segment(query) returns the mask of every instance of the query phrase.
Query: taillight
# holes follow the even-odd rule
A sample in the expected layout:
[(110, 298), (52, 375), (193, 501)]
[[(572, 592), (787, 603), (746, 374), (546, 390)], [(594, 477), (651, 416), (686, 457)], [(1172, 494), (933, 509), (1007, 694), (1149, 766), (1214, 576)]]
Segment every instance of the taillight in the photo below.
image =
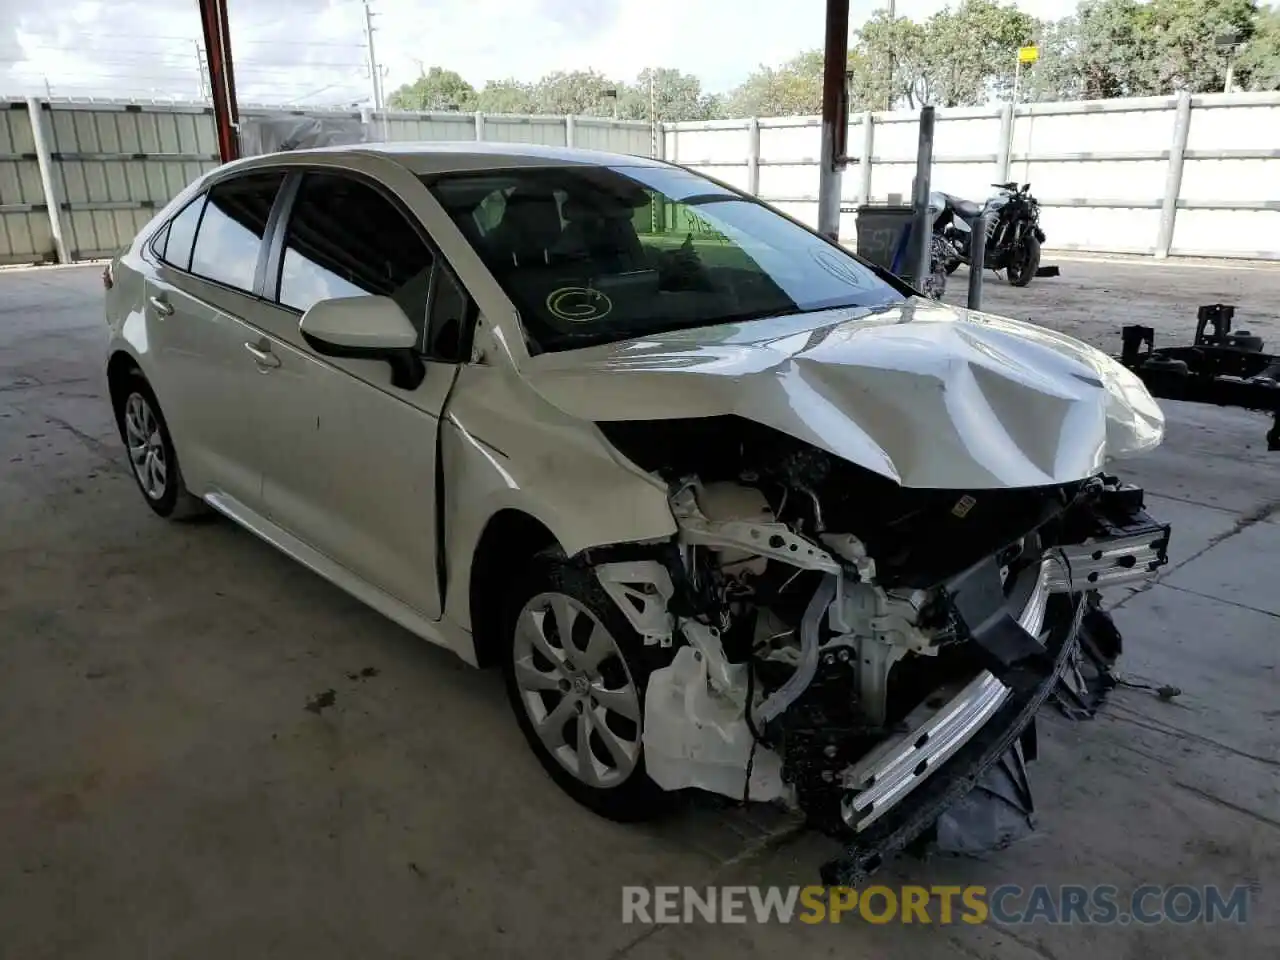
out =
[(114, 284), (113, 269), (112, 263), (109, 262), (105, 267), (102, 274), (102, 278), (104, 289), (111, 290)]

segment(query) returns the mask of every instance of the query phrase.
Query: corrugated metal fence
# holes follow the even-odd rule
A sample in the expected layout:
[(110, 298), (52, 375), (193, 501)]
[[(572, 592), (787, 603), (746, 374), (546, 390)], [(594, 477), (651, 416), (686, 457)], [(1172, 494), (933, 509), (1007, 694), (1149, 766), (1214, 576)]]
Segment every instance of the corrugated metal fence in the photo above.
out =
[[(931, 188), (979, 201), (989, 195), (992, 182), (1032, 182), (1050, 248), (1107, 252), (1280, 260), (1280, 93), (1180, 96), (938, 110)], [(681, 123), (664, 125), (664, 157), (739, 186), (816, 226), (820, 120), (808, 117)], [(842, 180), (841, 237), (855, 237), (854, 204), (910, 197), (917, 145), (917, 113), (864, 113), (852, 118), (847, 139), (850, 161)]]
[[(1051, 248), (1163, 255), (1221, 256), (1280, 260), (1280, 93), (1259, 93), (1000, 106), (939, 111), (935, 137), (933, 188), (973, 199), (985, 198), (993, 181), (1032, 181)], [(52, 101), (37, 104), (44, 123), (33, 131), (28, 101), (0, 101), (0, 263), (53, 261), (60, 255), (48, 212), (51, 201), (58, 213), (66, 260), (107, 256), (128, 242), (140, 226), (183, 185), (217, 164), (212, 114), (204, 104)], [(816, 223), (818, 118), (779, 118), (666, 124), (658, 148), (666, 159), (700, 169), (754, 193), (807, 222)], [(297, 115), (362, 120), (370, 140), (483, 140), (579, 146), (647, 156), (651, 152), (648, 124), (590, 118), (434, 113), (363, 114), (308, 110)], [(914, 113), (865, 113), (851, 119), (848, 141), (851, 161), (843, 177), (842, 237), (855, 236), (853, 204), (909, 196), (914, 167), (917, 117)], [(282, 114), (281, 109), (242, 109), (242, 118)], [(36, 134), (42, 134), (50, 162), (42, 171)]]
[[(184, 185), (219, 164), (211, 110), (203, 104), (141, 104), (105, 101), (22, 101), (0, 101), (0, 264), (80, 260), (108, 256), (129, 242), (140, 227)], [(364, 114), (327, 111), (287, 111), (249, 108), (241, 110), (242, 120), (285, 112), (318, 117), (363, 119), (370, 140), (485, 140), (578, 146), (644, 155), (650, 154), (651, 133), (647, 124), (589, 118), (496, 116), (449, 113), (419, 114), (406, 113)], [(57, 211), (63, 250), (61, 257), (49, 213), (51, 203)], [(41, 124), (32, 128), (32, 104), (39, 112)], [(47, 152), (48, 163), (42, 171), (40, 153)]]

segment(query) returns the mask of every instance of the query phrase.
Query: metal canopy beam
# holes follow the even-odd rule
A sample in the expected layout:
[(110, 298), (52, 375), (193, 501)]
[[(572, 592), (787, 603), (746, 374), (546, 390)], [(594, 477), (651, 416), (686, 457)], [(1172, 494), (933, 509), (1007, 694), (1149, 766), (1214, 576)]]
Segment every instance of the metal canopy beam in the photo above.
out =
[(217, 140), (220, 159), (225, 163), (235, 159), (239, 156), (238, 131), (239, 127), (226, 0), (198, 0), (206, 51)]

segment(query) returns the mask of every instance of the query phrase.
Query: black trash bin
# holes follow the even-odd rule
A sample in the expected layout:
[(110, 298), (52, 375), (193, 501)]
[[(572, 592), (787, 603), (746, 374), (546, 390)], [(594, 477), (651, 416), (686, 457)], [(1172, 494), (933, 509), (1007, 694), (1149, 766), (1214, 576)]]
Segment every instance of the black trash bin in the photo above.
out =
[(867, 204), (856, 206), (856, 250), (859, 256), (883, 268), (913, 284), (913, 266), (910, 262), (910, 240), (913, 210), (910, 205)]

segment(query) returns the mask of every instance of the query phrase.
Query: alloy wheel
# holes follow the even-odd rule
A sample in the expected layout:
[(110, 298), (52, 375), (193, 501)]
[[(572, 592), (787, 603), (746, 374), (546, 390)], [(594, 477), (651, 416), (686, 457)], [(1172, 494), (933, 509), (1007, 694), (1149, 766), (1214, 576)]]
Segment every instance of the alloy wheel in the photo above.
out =
[(641, 747), (641, 707), (638, 691), (615, 638), (591, 611), (572, 597), (555, 591), (535, 595), (518, 613), (512, 650), (514, 674), (521, 702), (542, 745), (572, 776), (592, 788), (610, 788), (624, 783), (638, 765)]
[(165, 446), (158, 420), (147, 399), (142, 394), (134, 392), (127, 398), (124, 410), (125, 437), (130, 461), (136, 477), (144, 493), (149, 499), (157, 501), (164, 497), (167, 489), (169, 471), (165, 453)]

